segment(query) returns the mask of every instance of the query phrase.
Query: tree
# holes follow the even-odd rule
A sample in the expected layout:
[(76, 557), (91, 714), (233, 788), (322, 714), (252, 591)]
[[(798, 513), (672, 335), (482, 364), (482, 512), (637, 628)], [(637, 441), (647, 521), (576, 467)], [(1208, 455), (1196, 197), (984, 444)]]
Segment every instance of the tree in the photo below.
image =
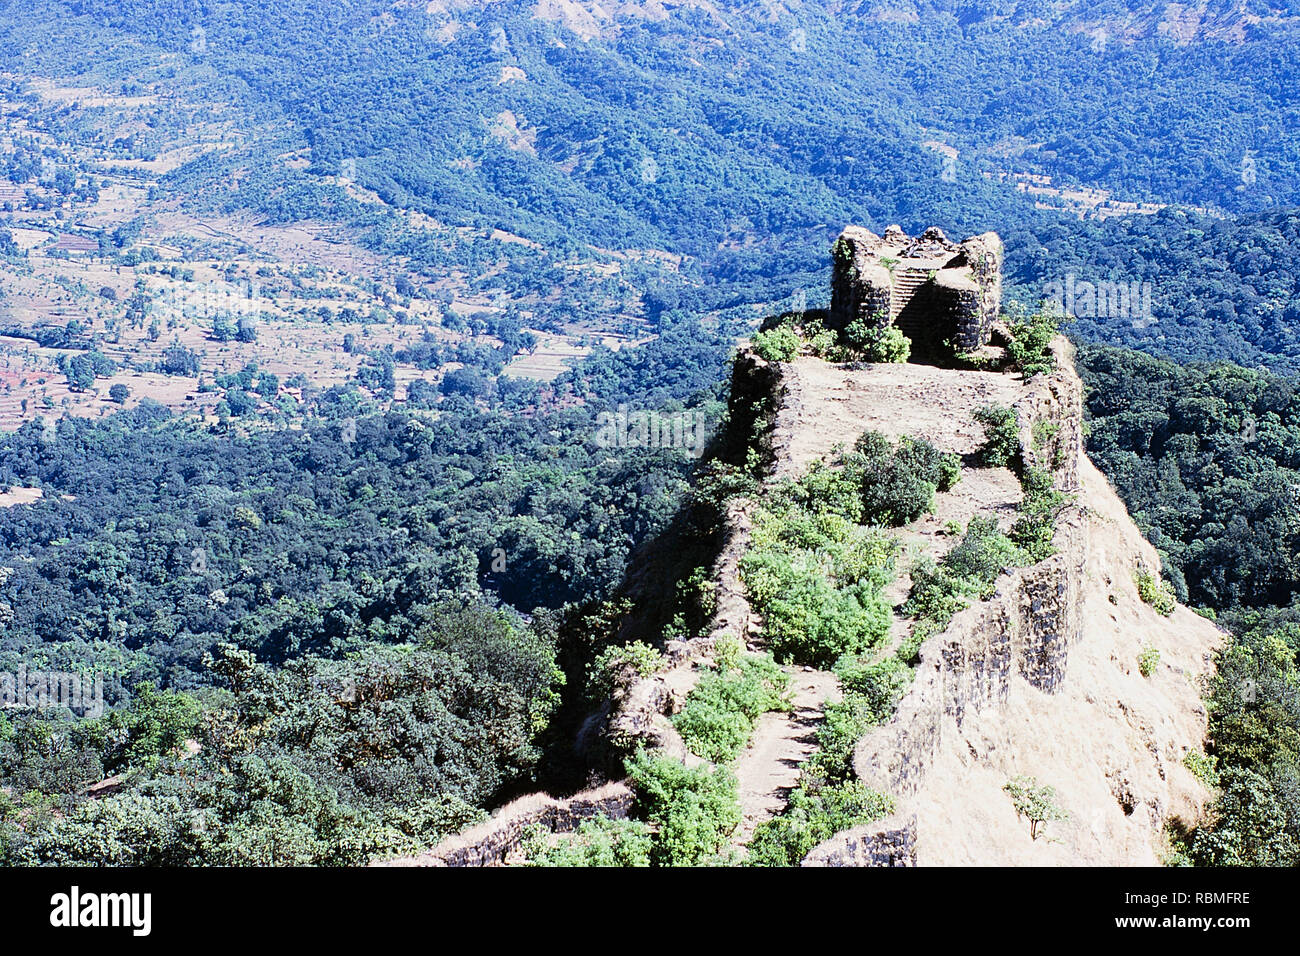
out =
[(248, 414), (256, 409), (258, 401), (252, 394), (239, 387), (233, 387), (228, 389), (225, 395), (225, 400), (232, 414), (236, 416)]
[(177, 340), (164, 350), (160, 364), (161, 370), (167, 374), (189, 376), (194, 376), (198, 374), (200, 367), (200, 361), (197, 353), (183, 345)]
[(407, 401), (414, 405), (429, 406), (437, 402), (438, 392), (437, 388), (430, 383), (422, 379), (415, 379), (407, 386)]
[(1001, 788), (1010, 795), (1018, 817), (1029, 819), (1031, 840), (1036, 840), (1040, 830), (1047, 822), (1067, 819), (1068, 814), (1058, 806), (1055, 789), (1046, 785), (1039, 786), (1034, 778), (1018, 775)]
[(233, 340), (237, 333), (236, 327), (229, 314), (222, 312), (216, 314), (213, 319), (212, 338), (219, 342), (227, 342)]
[(1057, 337), (1063, 317), (1059, 310), (1050, 305), (1028, 316), (1010, 309), (1010, 321), (1011, 340), (1006, 348), (1013, 367), (1021, 372), (1026, 379), (1051, 372), (1056, 364), (1049, 345)]
[(114, 383), (109, 390), (109, 399), (119, 404), (124, 404), (130, 395), (130, 390), (125, 384), (119, 383)]
[(725, 767), (688, 767), (674, 758), (651, 755), (641, 750), (628, 764), (628, 772), (637, 794), (637, 812), (656, 827), (655, 844), (650, 858), (658, 866), (694, 866), (705, 864), (723, 850), (731, 834), (742, 821), (735, 776)]
[(395, 388), (395, 379), (394, 356), (390, 349), (372, 351), (367, 360), (357, 371), (357, 381), (362, 385), (372, 389), (378, 393), (391, 395)]
[(84, 391), (92, 387), (95, 379), (95, 373), (93, 364), (87, 356), (79, 354), (71, 358), (67, 363), (65, 369), (70, 389), (74, 391)]
[(490, 383), (480, 372), (472, 368), (461, 368), (447, 373), (440, 384), (440, 391), (447, 396), (458, 395), (473, 399), (484, 397), (489, 391)]
[[(1294, 834), (1294, 825), (1288, 818), (1286, 798), (1263, 775), (1241, 768), (1230, 768), (1220, 776), (1221, 790), (1213, 809), (1214, 824), (1195, 831), (1191, 845), (1191, 856), (1201, 866), (1248, 866), (1257, 867), (1294, 866), (1300, 863), (1300, 844)], [(1294, 794), (1294, 775), (1289, 782)]]

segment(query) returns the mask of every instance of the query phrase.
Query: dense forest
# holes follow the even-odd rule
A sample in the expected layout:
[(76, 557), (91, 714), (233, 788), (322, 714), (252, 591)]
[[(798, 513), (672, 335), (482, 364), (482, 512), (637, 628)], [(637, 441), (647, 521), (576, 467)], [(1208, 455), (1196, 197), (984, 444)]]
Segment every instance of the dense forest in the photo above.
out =
[(1127, 350), (1091, 345), (1080, 350), (1080, 369), (1087, 383), (1088, 453), (1118, 489), (1135, 521), (1161, 552), (1165, 571), (1179, 598), (1218, 618), (1233, 634), (1218, 657), (1218, 673), (1209, 688), (1211, 780), (1220, 787), (1215, 825), (1180, 836), (1190, 860), (1201, 864), (1294, 865), (1300, 862), (1300, 709), (1300, 563), (1300, 396), (1295, 379), (1221, 363), (1179, 365)]
[[(486, 411), (452, 393), (436, 409), (368, 410), (354, 390), (334, 389), (303, 429), (223, 430), (196, 424), (150, 402), (97, 423), (68, 417), (48, 429), (34, 424), (0, 440), (0, 484), (44, 489), (42, 501), (0, 511), (0, 673), (29, 668), (106, 675), (107, 716), (73, 721), (56, 709), (0, 719), (0, 853), (12, 861), (173, 863), (348, 862), (428, 844), (535, 777), (549, 719), (565, 695), (561, 622), (616, 589), (633, 550), (664, 527), (680, 507), (695, 460), (692, 448), (601, 445), (598, 418), (620, 402), (718, 421), (725, 347), (736, 332), (687, 323), (638, 350), (595, 353), (557, 385), (550, 406)], [(126, 794), (87, 803), (87, 786), (124, 773), (132, 783)], [(176, 837), (200, 813), (211, 829)], [(199, 756), (177, 762), (176, 748), (193, 741)]]
[(1048, 287), (1074, 277), (1068, 291), (1083, 282), (1136, 285), (1150, 304), (1149, 314), (1121, 314), (1110, 307), (1114, 298), (1111, 288), (1086, 304), (1078, 293), (1074, 294), (1071, 333), (1086, 341), (1128, 346), (1177, 359), (1227, 359), (1238, 364), (1292, 372), (1300, 371), (1300, 286), (1295, 265), (1300, 261), (1300, 214), (1293, 210), (1218, 220), (1181, 209), (1102, 223), (1086, 222), (1015, 233), (1008, 267), (1021, 295), (1029, 298), (1067, 291)]

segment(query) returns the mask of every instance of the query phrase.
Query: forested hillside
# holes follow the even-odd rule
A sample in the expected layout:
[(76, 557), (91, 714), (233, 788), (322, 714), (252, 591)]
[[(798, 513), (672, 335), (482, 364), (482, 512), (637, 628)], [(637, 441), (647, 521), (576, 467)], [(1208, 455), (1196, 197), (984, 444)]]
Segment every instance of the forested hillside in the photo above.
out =
[(1180, 366), (1131, 351), (1094, 346), (1080, 350), (1090, 418), (1089, 455), (1117, 487), (1137, 524), (1162, 553), (1166, 574), (1180, 598), (1219, 618), (1234, 634), (1218, 659), (1218, 673), (1210, 688), (1210, 777), (1220, 788), (1216, 824), (1183, 837), (1191, 859), (1202, 864), (1293, 865), (1300, 861), (1300, 802), (1295, 785), (1300, 768), (1300, 615), (1297, 602), (1300, 583), (1300, 399), (1295, 380), (1221, 363)]
[[(340, 174), (395, 204), (456, 224), (503, 228), (542, 244), (511, 251), (521, 264), (493, 280), (502, 290), (525, 289), (583, 245), (609, 249), (656, 249), (687, 257), (677, 270), (646, 269), (634, 291), (650, 318), (669, 308), (705, 309), (826, 294), (820, 267), (827, 242), (846, 221), (878, 229), (896, 220), (912, 232), (936, 224), (956, 234), (995, 228), (1008, 237), (1011, 261), (1038, 261), (1030, 233), (1075, 232), (1075, 222), (1069, 197), (1020, 193), (1031, 176), (1048, 177), (1055, 190), (1096, 189), (1111, 197), (1086, 208), (1123, 212), (1123, 202), (1172, 203), (1248, 212), (1296, 202), (1300, 191), (1288, 61), (1297, 36), (1293, 11), (1232, 7), (1189, 40), (1162, 19), (1161, 4), (1132, 11), (1054, 7), (1042, 2), (987, 4), (806, 3), (797, 8), (753, 3), (685, 4), (665, 14), (630, 4), (614, 15), (581, 3), (404, 4), (385, 0), (281, 0), (200, 8), (180, 0), (42, 0), (0, 26), (6, 69), (95, 78), (128, 91), (156, 89), (236, 106), (246, 135), (171, 172), (167, 186), (187, 203), (256, 210), (271, 221), (336, 217), (353, 223), (377, 249), (407, 254), (432, 275), (468, 254), (402, 231), (336, 184)], [(1222, 340), (1243, 361), (1241, 340), (1263, 350), (1253, 316), (1221, 316)], [(1086, 262), (1127, 245), (1104, 225), (1075, 239)], [(143, 146), (167, 134), (165, 122), (134, 134)], [(1160, 289), (1165, 310), (1177, 310), (1175, 290)]]
[(1288, 211), (1216, 220), (1180, 210), (1101, 224), (1086, 222), (1018, 234), (1017, 252), (1011, 259), (1013, 277), (1028, 298), (1045, 293), (1052, 282), (1122, 283), (1144, 287), (1151, 306), (1149, 315), (1117, 314), (1110, 309), (1112, 294), (1102, 294), (1085, 309), (1077, 295), (1070, 333), (1085, 341), (1127, 345), (1181, 360), (1226, 359), (1239, 364), (1294, 372), (1300, 369), (1300, 280), (1295, 269), (1300, 261), (1300, 213)]
[[(350, 863), (427, 845), (535, 778), (556, 708), (587, 693), (583, 669), (600, 645), (568, 647), (562, 629), (610, 637), (580, 618), (617, 589), (633, 550), (666, 525), (680, 506), (694, 462), (690, 448), (601, 444), (599, 418), (636, 389), (670, 412), (699, 416), (702, 440), (719, 419), (724, 345), (736, 332), (686, 325), (634, 352), (598, 353), (553, 389), (569, 399), (514, 398), (489, 413), (452, 394), (434, 415), (416, 408), (377, 410), (352, 389), (329, 392), (302, 430), (205, 428), (149, 403), (100, 423), (68, 418), (47, 430), (34, 424), (0, 440), (0, 485), (42, 488), (42, 500), (0, 512), (0, 674), (31, 668), (104, 675), (108, 715), (68, 722), (69, 714), (45, 709), (0, 720), (0, 858), (12, 862), (191, 863)], [(87, 788), (109, 775), (125, 775), (131, 786), (118, 799), (87, 801)], [(175, 752), (196, 745), (200, 755), (177, 764)]]

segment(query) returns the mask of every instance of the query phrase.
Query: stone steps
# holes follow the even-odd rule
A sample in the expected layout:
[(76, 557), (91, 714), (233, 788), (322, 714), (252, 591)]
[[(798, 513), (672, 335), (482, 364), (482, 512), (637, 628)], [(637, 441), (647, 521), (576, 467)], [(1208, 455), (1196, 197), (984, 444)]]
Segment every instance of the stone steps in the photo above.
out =
[(898, 316), (912, 299), (918, 289), (929, 280), (931, 269), (926, 269), (895, 270), (891, 293), (891, 301), (890, 310), (891, 322), (897, 320)]

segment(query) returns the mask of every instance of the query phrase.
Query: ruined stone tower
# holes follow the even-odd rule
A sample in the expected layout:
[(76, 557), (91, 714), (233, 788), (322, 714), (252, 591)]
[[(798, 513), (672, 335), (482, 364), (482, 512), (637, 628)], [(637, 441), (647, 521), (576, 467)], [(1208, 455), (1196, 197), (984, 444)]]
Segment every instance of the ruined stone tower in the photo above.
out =
[(935, 226), (916, 238), (907, 236), (898, 225), (891, 225), (881, 237), (860, 226), (847, 226), (832, 247), (833, 270), (830, 327), (842, 331), (858, 318), (875, 327), (897, 326), (911, 341), (913, 356), (937, 355), (947, 341), (957, 351), (971, 351), (988, 343), (991, 326), (1000, 309), (1002, 242), (992, 231), (954, 244)]

